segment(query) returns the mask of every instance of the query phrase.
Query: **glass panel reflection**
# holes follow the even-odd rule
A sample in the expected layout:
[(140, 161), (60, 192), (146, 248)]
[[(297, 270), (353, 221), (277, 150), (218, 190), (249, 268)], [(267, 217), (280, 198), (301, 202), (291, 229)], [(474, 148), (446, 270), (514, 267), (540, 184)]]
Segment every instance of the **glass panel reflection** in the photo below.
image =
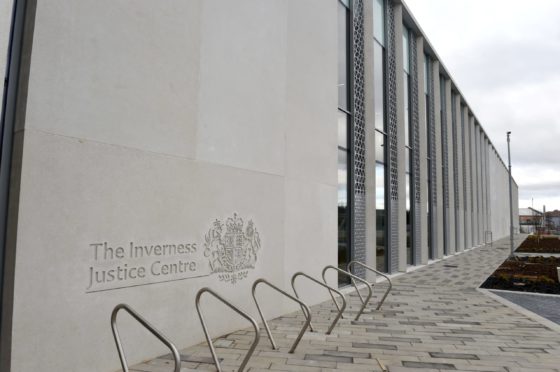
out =
[(347, 135), (348, 131), (348, 123), (349, 119), (347, 114), (341, 111), (338, 111), (338, 146), (343, 148), (346, 149), (348, 145)]
[(409, 32), (407, 28), (403, 26), (403, 41), (402, 39), (403, 45), (403, 59), (404, 69), (408, 74), (410, 65), (409, 44)]
[(384, 22), (385, 24), (384, 9), (384, 0), (374, 0), (373, 19), (374, 37), (381, 45), (385, 45), (384, 39), (385, 37), (385, 29)]
[(347, 34), (348, 26), (348, 14), (349, 10), (342, 4), (338, 2), (338, 93), (339, 107), (343, 108), (347, 110), (349, 106), (348, 103), (349, 99), (348, 94), (348, 32)]
[[(339, 267), (345, 269), (346, 264), (350, 261), (349, 232), (349, 220), (348, 197), (347, 193), (348, 187), (348, 155), (346, 150), (338, 150), (338, 261)], [(339, 284), (348, 284), (348, 279), (339, 275)]]
[(385, 135), (381, 133), (377, 132), (375, 134), (375, 158), (376, 162), (385, 163), (385, 146), (384, 148)]
[(410, 127), (409, 112), (409, 75), (406, 73), (404, 73), (404, 95), (403, 99), (404, 107), (404, 120), (405, 140), (405, 144), (406, 146), (410, 146), (410, 130), (409, 125)]
[(386, 244), (386, 222), (385, 199), (385, 165), (381, 163), (376, 163), (376, 268), (381, 271), (385, 272), (387, 271), (386, 258), (386, 253), (387, 249)]
[(413, 262), (412, 236), (411, 210), (411, 206), (410, 193), (411, 188), (410, 185), (410, 180), (411, 178), (409, 172), (406, 175), (406, 188), (405, 186), (406, 192), (406, 236), (407, 258), (407, 264), (412, 266)]
[(376, 42), (374, 42), (374, 67), (373, 75), (374, 83), (374, 108), (375, 116), (374, 118), (375, 128), (381, 131), (384, 131), (384, 68), (383, 64), (384, 58), (384, 48)]

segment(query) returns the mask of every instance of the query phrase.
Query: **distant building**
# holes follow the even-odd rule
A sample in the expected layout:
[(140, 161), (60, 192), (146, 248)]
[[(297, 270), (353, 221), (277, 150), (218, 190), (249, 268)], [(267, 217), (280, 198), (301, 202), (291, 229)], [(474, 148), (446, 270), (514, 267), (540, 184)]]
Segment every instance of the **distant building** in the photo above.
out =
[(558, 210), (553, 210), (555, 211), (547, 212), (545, 214), (547, 226), (551, 229), (556, 230), (560, 230), (560, 211)]
[(534, 233), (536, 228), (542, 224), (542, 217), (543, 213), (535, 209), (528, 207), (530, 208), (519, 208), (519, 217), (520, 233)]

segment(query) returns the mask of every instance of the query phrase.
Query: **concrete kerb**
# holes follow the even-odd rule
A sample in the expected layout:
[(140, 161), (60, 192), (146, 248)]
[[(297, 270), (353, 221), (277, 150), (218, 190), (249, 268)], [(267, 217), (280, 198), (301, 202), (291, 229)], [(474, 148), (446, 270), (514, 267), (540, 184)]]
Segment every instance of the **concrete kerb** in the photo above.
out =
[[(504, 305), (509, 307), (519, 313), (526, 316), (531, 319), (556, 332), (560, 332), (560, 325), (553, 322), (539, 315), (516, 304), (510, 301), (491, 292), (490, 290), (482, 288), (477, 288), (477, 292), (478, 291), (482, 293), (500, 303)], [(503, 292), (516, 293), (518, 292), (512, 291), (500, 291)]]
[[(488, 279), (486, 277), (482, 282), (480, 282), (476, 289), (480, 292), (487, 296), (504, 305), (507, 306), (521, 314), (526, 316), (535, 321), (547, 327), (556, 332), (560, 332), (560, 325), (553, 322), (529, 310), (491, 292), (494, 291), (509, 293), (522, 293), (522, 292), (502, 290), (489, 289), (481, 288), (482, 284)], [(535, 295), (548, 296), (558, 296), (556, 295), (531, 293)], [(517, 242), (517, 248), (521, 243), (524, 239), (520, 240), (522, 241)]]

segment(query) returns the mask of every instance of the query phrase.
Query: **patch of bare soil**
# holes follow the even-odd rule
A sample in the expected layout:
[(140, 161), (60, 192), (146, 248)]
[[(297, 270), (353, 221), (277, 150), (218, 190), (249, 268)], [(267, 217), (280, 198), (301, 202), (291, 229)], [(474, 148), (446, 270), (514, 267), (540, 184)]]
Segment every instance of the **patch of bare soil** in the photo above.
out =
[(560, 253), (560, 239), (555, 236), (542, 236), (540, 237), (531, 235), (519, 246), (516, 252), (523, 253)]
[(492, 289), (496, 289), (554, 294), (560, 294), (560, 285), (558, 281), (557, 266), (560, 266), (560, 258), (554, 257), (516, 257), (509, 258), (482, 284), (481, 288)]

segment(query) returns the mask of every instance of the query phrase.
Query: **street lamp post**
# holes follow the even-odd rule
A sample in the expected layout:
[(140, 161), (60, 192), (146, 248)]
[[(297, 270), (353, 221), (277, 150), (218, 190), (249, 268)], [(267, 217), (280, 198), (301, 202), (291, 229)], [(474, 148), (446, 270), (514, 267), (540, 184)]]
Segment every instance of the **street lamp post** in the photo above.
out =
[(511, 132), (509, 130), (507, 133), (508, 156), (508, 161), (509, 183), (509, 193), (510, 215), (510, 244), (511, 256), (513, 256), (514, 248), (514, 243), (513, 220), (513, 208), (512, 185), (511, 165), (510, 144), (510, 136)]

